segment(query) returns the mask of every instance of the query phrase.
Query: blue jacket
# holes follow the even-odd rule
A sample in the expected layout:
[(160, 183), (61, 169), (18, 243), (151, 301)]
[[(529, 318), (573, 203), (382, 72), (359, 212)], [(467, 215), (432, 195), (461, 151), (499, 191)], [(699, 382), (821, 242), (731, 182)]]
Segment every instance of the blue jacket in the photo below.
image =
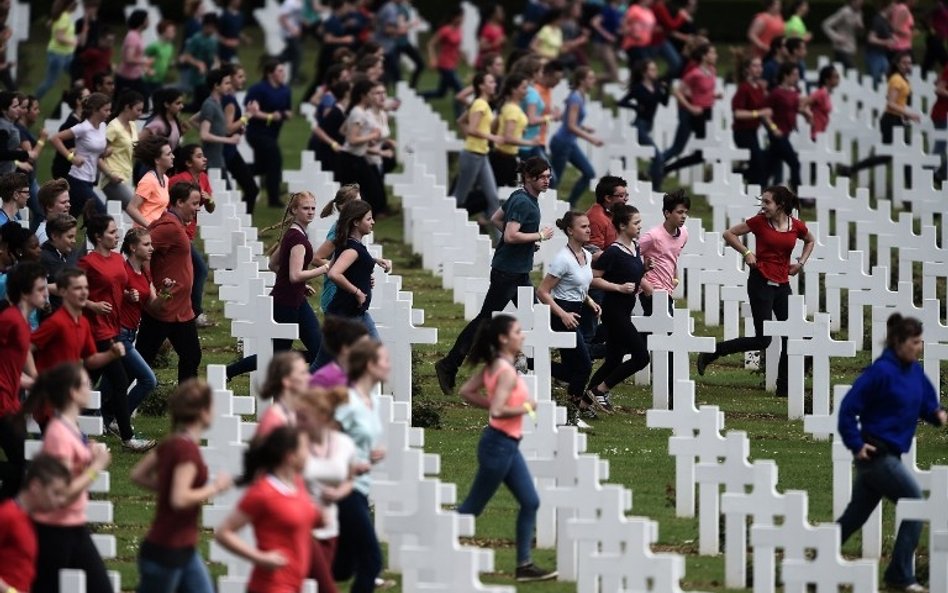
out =
[(904, 453), (910, 449), (919, 417), (939, 427), (940, 421), (937, 414), (940, 408), (937, 392), (925, 374), (921, 365), (916, 362), (908, 364), (901, 361), (892, 350), (887, 348), (857, 379), (841, 403), (838, 419), (838, 430), (846, 447), (855, 453), (859, 452), (865, 443), (864, 435), (870, 435), (884, 442), (894, 451)]

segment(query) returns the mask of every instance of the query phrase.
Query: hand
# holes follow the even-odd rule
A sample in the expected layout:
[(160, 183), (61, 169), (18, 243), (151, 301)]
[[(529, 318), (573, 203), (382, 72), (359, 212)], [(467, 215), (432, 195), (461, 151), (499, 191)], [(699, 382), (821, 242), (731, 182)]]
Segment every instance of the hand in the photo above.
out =
[(85, 164), (85, 159), (80, 155), (79, 154), (75, 154), (72, 159), (71, 164), (76, 167), (81, 167)]
[(532, 139), (531, 144), (533, 146), (543, 146), (543, 140), (539, 137), (535, 137), (537, 138)]
[(231, 488), (233, 484), (233, 479), (227, 472), (221, 472), (216, 475), (213, 484), (214, 496), (223, 492)]
[(254, 100), (247, 103), (245, 107), (246, 115), (250, 117), (259, 113), (259, 103)]
[(278, 550), (260, 552), (255, 562), (259, 566), (271, 570), (285, 566), (287, 561), (283, 554)]
[(768, 119), (772, 118), (773, 112), (772, 108), (767, 107), (769, 108), (765, 108), (757, 110), (758, 112), (758, 116), (762, 118), (766, 118)]
[(41, 141), (45, 142), (48, 138), (48, 132), (46, 128), (42, 128), (39, 134), (39, 136), (38, 140)]
[(108, 314), (112, 312), (112, 305), (105, 301), (96, 302), (94, 301), (88, 301), (86, 306), (90, 310), (97, 314)]
[(803, 267), (800, 263), (794, 263), (789, 266), (788, 272), (790, 276), (795, 276), (802, 271)]
[(922, 120), (921, 119), (920, 115), (917, 113), (910, 113), (905, 117), (910, 120), (914, 122), (918, 123)]
[(948, 423), (948, 412), (944, 409), (942, 409), (937, 412), (936, 416), (943, 427)]
[(380, 259), (375, 262), (387, 273), (391, 272), (392, 268), (392, 261), (385, 259)]
[(550, 240), (553, 236), (554, 232), (552, 227), (545, 227), (540, 230), (540, 232), (545, 240)]
[(306, 286), (305, 284), (305, 292), (307, 297), (310, 297), (315, 295), (316, 294), (316, 290), (311, 286), (307, 284)]
[(241, 136), (239, 135), (231, 135), (233, 136), (228, 136), (225, 142), (225, 144), (235, 145), (239, 144), (241, 140)]
[(124, 178), (121, 176), (117, 174), (110, 172), (108, 176), (112, 182), (113, 183), (119, 184), (124, 182)]
[(646, 271), (650, 271), (651, 270), (655, 267), (654, 258), (650, 257), (646, 257), (648, 258), (645, 258), (645, 267)]
[(872, 458), (875, 454), (877, 450), (875, 446), (868, 444), (864, 444), (858, 453), (857, 452), (856, 458), (860, 460), (868, 460)]
[(95, 471), (101, 471), (108, 467), (111, 461), (111, 454), (105, 443), (97, 442), (92, 444), (91, 449), (93, 457), (89, 467)]
[(28, 162), (23, 161), (18, 163), (17, 166), (20, 170), (30, 174), (34, 169), (33, 165)]
[(109, 352), (110, 351), (115, 358), (122, 358), (125, 354), (125, 347), (124, 343), (120, 342), (116, 342), (111, 345)]
[(628, 282), (621, 284), (617, 284), (617, 291), (624, 294), (634, 294), (636, 290), (636, 284), (632, 282)]
[(127, 299), (131, 302), (139, 302), (140, 298), (140, 295), (137, 289), (128, 289), (124, 291)]
[(702, 114), (703, 110), (701, 108), (694, 105), (692, 105), (688, 107), (688, 109), (692, 114), (697, 116)]
[(370, 471), (371, 467), (370, 463), (363, 461), (359, 461), (351, 463), (351, 469), (354, 475), (362, 475)]
[(566, 328), (572, 330), (579, 326), (580, 320), (580, 315), (576, 313), (564, 311), (560, 318)]
[(604, 145), (604, 141), (598, 138), (593, 138), (591, 141), (592, 144), (597, 147), (600, 147)]
[(358, 290), (355, 294), (356, 302), (357, 300), (357, 304), (360, 308), (365, 302), (367, 297), (365, 293), (360, 290)]
[(386, 453), (384, 448), (373, 448), (370, 452), (370, 460), (372, 464), (377, 463), (381, 461), (385, 458), (385, 453)]
[(602, 310), (601, 306), (593, 300), (588, 306), (596, 316), (597, 318), (601, 316)]
[(755, 253), (750, 253), (745, 256), (744, 260), (748, 267), (753, 268), (757, 268), (757, 261)]
[(381, 129), (376, 128), (371, 132), (368, 135), (369, 141), (377, 141), (381, 139), (382, 138), (382, 134)]

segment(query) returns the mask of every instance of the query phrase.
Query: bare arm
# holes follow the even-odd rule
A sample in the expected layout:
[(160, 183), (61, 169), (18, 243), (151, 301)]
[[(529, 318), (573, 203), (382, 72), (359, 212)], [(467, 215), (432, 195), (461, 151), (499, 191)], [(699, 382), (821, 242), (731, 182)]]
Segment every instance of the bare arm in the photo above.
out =
[(305, 247), (299, 243), (291, 249), (289, 259), (289, 279), (292, 284), (304, 283), (328, 272), (329, 268), (328, 264), (321, 265), (316, 268), (304, 269)]
[(815, 238), (809, 230), (807, 234), (803, 239), (804, 243), (803, 249), (801, 255), (796, 262), (792, 263), (789, 268), (789, 275), (795, 275), (801, 271), (808, 260), (815, 246)]
[(126, 209), (126, 212), (133, 221), (140, 226), (147, 227), (148, 223), (141, 213), (140, 209), (144, 202), (143, 197), (136, 193), (132, 197), (132, 198)]
[(580, 314), (567, 312), (558, 305), (552, 295), (552, 291), (558, 284), (561, 279), (550, 274), (546, 274), (537, 290), (537, 296), (541, 302), (547, 304), (550, 308), (552, 313), (559, 317), (568, 329), (574, 329), (579, 325), (580, 319)]
[(250, 518), (239, 510), (235, 508), (214, 533), (216, 541), (229, 551), (257, 565), (267, 568), (277, 568), (286, 565), (287, 561), (279, 551), (263, 551), (246, 543), (236, 533), (250, 522)]
[(229, 488), (232, 482), (229, 476), (223, 473), (217, 475), (214, 481), (197, 488), (191, 487), (198, 472), (197, 466), (192, 462), (186, 462), (177, 465), (173, 471), (172, 484), (169, 503), (174, 510), (182, 510), (199, 505), (205, 500), (212, 497)]
[[(513, 244), (534, 243), (551, 238), (553, 234), (552, 228), (546, 227), (539, 232), (531, 233), (520, 232), (521, 223), (517, 221), (510, 221), (505, 224), (503, 236), (505, 243)], [(499, 208), (497, 212), (501, 211)]]
[[(511, 393), (516, 386), (517, 376), (515, 369), (511, 366), (505, 364), (505, 368), (501, 370), (495, 387), (495, 391), (490, 401), (489, 411), (492, 418), (507, 418), (521, 416), (526, 413), (527, 409), (524, 405), (518, 406), (508, 406), (507, 402)], [(531, 408), (535, 408), (535, 402), (531, 401), (524, 403), (529, 403)]]
[(476, 372), (459, 388), (459, 393), (463, 399), (475, 406), (484, 409), (490, 409), (490, 403), (483, 391), (484, 387), (482, 372)]

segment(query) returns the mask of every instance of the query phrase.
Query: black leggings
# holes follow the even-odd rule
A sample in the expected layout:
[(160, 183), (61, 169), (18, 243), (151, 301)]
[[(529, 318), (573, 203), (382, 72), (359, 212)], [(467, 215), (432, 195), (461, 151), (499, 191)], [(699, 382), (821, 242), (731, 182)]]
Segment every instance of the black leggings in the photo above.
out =
[[(780, 321), (785, 321), (788, 317), (788, 302), (791, 291), (789, 283), (777, 284), (767, 281), (756, 268), (752, 268), (748, 278), (747, 290), (753, 318), (755, 334), (753, 337), (741, 337), (718, 343), (715, 351), (708, 362), (730, 354), (758, 350), (765, 351), (773, 339), (769, 336), (764, 335), (764, 322), (775, 318)], [(782, 338), (782, 350), (778, 364), (777, 393), (782, 394), (786, 393), (787, 383), (787, 338)]]
[(107, 574), (105, 565), (94, 544), (88, 526), (53, 526), (34, 522), (38, 545), (38, 552), (36, 564), (36, 576), (31, 593), (59, 593), (59, 570), (64, 569), (79, 569), (85, 571), (86, 589), (89, 593), (111, 593), (113, 589)]
[(252, 168), (248, 166), (239, 152), (236, 152), (226, 160), (227, 171), (234, 179), (242, 191), (242, 198), (246, 206), (248, 214), (253, 214), (259, 192), (259, 188), (255, 179)]
[[(595, 388), (603, 382), (609, 390), (648, 365), (649, 359), (646, 343), (632, 322), (631, 317), (635, 299), (630, 296), (618, 297), (607, 295), (602, 307), (602, 324), (608, 328), (605, 359), (589, 381), (590, 388)], [(623, 361), (626, 354), (631, 355), (628, 361)]]
[(24, 419), (21, 414), (10, 414), (0, 417), (0, 447), (3, 451), (6, 458), (0, 465), (0, 479), (3, 483), (0, 487), (0, 501), (15, 497), (19, 492), (25, 469), (25, 444), (26, 432)]
[(283, 167), (282, 154), (277, 137), (257, 133), (257, 134), (247, 135), (247, 140), (254, 152), (254, 166), (257, 173), (264, 176), (264, 183), (267, 193), (268, 204), (272, 206), (279, 205), (282, 191), (282, 173)]
[(143, 359), (149, 366), (153, 366), (153, 362), (164, 340), (168, 339), (178, 356), (178, 383), (198, 376), (198, 370), (202, 356), (202, 352), (194, 319), (186, 322), (163, 322), (143, 312), (136, 347)]
[[(101, 387), (103, 416), (107, 418), (114, 418), (117, 422), (122, 441), (133, 438), (127, 399), (129, 380), (121, 357), (112, 361), (100, 369), (90, 372), (90, 379), (93, 385), (101, 378), (103, 379)], [(118, 337), (113, 340), (108, 340), (96, 342), (97, 351), (101, 353), (109, 350)]]

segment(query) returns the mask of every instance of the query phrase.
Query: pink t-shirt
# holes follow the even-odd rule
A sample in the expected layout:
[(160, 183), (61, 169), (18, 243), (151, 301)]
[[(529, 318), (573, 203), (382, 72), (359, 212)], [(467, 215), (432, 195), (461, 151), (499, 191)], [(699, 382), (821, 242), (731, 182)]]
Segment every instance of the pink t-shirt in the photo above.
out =
[(142, 203), (139, 209), (142, 215), (149, 224), (158, 219), (168, 207), (169, 203), (169, 185), (167, 175), (164, 175), (162, 182), (159, 182), (157, 173), (153, 171), (148, 171), (140, 180), (136, 188), (135, 193), (142, 198)]
[(714, 70), (707, 71), (701, 67), (695, 67), (683, 76), (682, 81), (690, 91), (690, 100), (692, 104), (703, 109), (708, 109), (714, 106), (715, 94), (716, 74)]
[(122, 60), (117, 70), (117, 74), (123, 78), (136, 80), (141, 79), (145, 72), (145, 68), (143, 64), (137, 63), (129, 63), (129, 59), (136, 62), (140, 61), (144, 55), (145, 47), (142, 36), (138, 30), (129, 30), (123, 42), (122, 53)]
[(653, 12), (650, 8), (641, 6), (637, 4), (632, 4), (627, 10), (624, 17), (625, 33), (622, 40), (622, 49), (627, 50), (631, 48), (648, 47), (651, 43), (652, 37), (656, 23), (656, 19)]
[(811, 136), (814, 139), (828, 128), (829, 116), (832, 110), (831, 96), (827, 88), (821, 87), (812, 93), (810, 97), (810, 107), (812, 115), (811, 124)]
[[(48, 424), (44, 436), (41, 450), (63, 462), (70, 471), (74, 479), (86, 471), (93, 457), (89, 444), (80, 432), (58, 416), (54, 416)], [(86, 524), (86, 509), (88, 502), (88, 490), (83, 490), (77, 498), (67, 505), (57, 510), (46, 512), (36, 512), (32, 515), (36, 521), (43, 524), (58, 526), (78, 526)]]
[[(523, 415), (503, 418), (489, 418), (489, 425), (515, 439), (521, 439), (522, 433)], [(506, 405), (510, 407), (520, 407), (529, 399), (529, 391), (523, 378), (517, 373), (516, 383), (507, 398)], [(498, 380), (502, 372), (516, 372), (509, 363), (505, 363), (493, 374), (489, 373), (489, 368), (485, 368), (483, 372), (484, 385), (488, 394), (488, 399), (492, 400), (495, 394)]]
[(254, 436), (254, 441), (259, 443), (263, 440), (275, 429), (284, 426), (296, 424), (296, 420), (295, 413), (281, 404), (277, 402), (269, 406), (260, 420)]
[(670, 234), (662, 225), (658, 225), (642, 235), (639, 240), (639, 247), (641, 256), (652, 261), (652, 268), (646, 272), (644, 278), (657, 290), (665, 290), (670, 293), (674, 292), (677, 273), (677, 263), (680, 255), (688, 240), (688, 232), (686, 227), (682, 226), (675, 235)]
[(337, 362), (333, 361), (325, 365), (316, 371), (312, 376), (309, 385), (313, 387), (318, 387), (326, 389), (331, 389), (337, 387), (348, 387), (348, 378), (345, 372)]
[(893, 29), (893, 45), (890, 50), (895, 52), (912, 50), (912, 34), (914, 26), (914, 17), (909, 7), (904, 3), (895, 3), (891, 10), (890, 19)]

